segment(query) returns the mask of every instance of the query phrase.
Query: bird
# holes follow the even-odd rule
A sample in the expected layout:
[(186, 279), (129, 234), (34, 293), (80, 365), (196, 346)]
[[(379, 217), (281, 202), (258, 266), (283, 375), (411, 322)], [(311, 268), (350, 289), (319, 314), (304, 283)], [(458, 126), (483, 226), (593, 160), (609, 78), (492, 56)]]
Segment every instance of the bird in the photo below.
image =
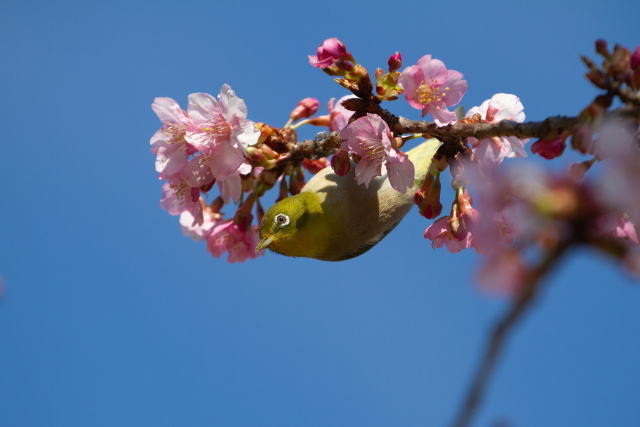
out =
[(355, 179), (355, 165), (353, 161), (349, 172), (342, 176), (335, 173), (331, 167), (326, 167), (311, 178), (300, 193), (277, 202), (264, 214), (259, 227), (260, 242), (255, 252), (266, 248), (288, 257), (304, 257), (327, 261), (343, 261), (359, 256), (371, 249), (398, 225), (414, 204), (414, 195), (428, 171), (433, 156), (442, 143), (436, 139), (429, 139), (406, 153), (415, 167), (414, 185), (403, 194), (391, 187), (384, 166), (382, 175), (373, 179), (367, 187), (363, 184), (358, 184)]

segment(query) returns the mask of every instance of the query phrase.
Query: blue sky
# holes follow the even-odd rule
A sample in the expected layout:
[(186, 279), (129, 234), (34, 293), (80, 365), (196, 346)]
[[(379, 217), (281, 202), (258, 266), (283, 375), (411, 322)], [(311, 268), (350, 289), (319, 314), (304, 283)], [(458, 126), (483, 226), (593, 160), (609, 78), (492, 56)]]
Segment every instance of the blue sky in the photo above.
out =
[[(455, 255), (432, 249), (422, 235), (429, 223), (414, 210), (380, 245), (359, 258), (337, 264), (269, 254), (252, 262), (231, 265), (180, 234), (178, 220), (159, 208), (161, 192), (148, 142), (160, 124), (150, 106), (156, 96), (172, 97), (184, 106), (191, 92), (217, 93), (226, 82), (246, 101), (250, 119), (282, 126), (299, 99), (316, 96), (325, 107), (327, 100), (347, 93), (330, 79), (306, 60), (324, 39), (337, 35), (365, 68), (384, 67), (390, 54), (399, 49), (407, 67), (428, 53), (464, 75), (470, 86), (462, 102), (468, 109), (501, 91), (521, 97), (529, 121), (557, 114), (575, 115), (597, 94), (584, 79), (579, 54), (593, 55), (593, 42), (600, 37), (636, 48), (640, 5), (630, 1), (534, 2), (321, 2), (52, 2), (8, 1), (0, 5), (0, 94), (4, 141), (0, 164), (2, 207), (0, 214), (0, 273), (7, 283), (0, 304), (0, 424), (9, 426), (216, 425), (414, 425), (443, 426), (451, 421), (473, 371), (492, 321), (507, 307), (505, 301), (480, 290), (473, 279), (479, 260), (472, 252)], [(640, 288), (608, 260), (590, 251), (575, 251), (547, 281), (543, 294), (510, 340), (476, 424), (489, 426), (502, 419), (516, 426), (637, 425), (640, 419)], [(394, 112), (417, 120), (419, 113), (400, 101), (387, 105)]]

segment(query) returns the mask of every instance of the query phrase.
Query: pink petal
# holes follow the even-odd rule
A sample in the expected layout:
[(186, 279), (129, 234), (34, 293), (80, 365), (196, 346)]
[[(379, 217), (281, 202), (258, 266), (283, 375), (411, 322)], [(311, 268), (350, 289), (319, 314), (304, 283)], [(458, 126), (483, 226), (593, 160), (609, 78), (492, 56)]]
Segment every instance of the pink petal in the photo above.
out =
[(243, 99), (237, 97), (235, 93), (228, 84), (224, 84), (221, 89), (220, 95), (219, 96), (220, 100), (219, 104), (223, 115), (228, 122), (234, 122), (234, 119), (242, 120), (246, 119), (248, 112), (246, 105)]
[(519, 122), (523, 122), (525, 118), (525, 115), (523, 111), (524, 108), (517, 95), (500, 93), (494, 95), (489, 102), (491, 106), (499, 110), (495, 116), (494, 122), (498, 122), (504, 120), (509, 120)]
[(463, 78), (463, 74), (457, 71), (453, 70), (447, 70), (447, 79), (445, 85), (446, 87), (444, 91), (446, 94), (444, 98), (445, 105), (452, 106), (458, 104), (465, 93), (467, 89), (467, 82)]
[[(425, 84), (430, 85), (442, 85), (446, 82), (447, 76), (447, 70), (443, 62), (437, 59), (431, 59), (431, 55), (425, 55), (417, 61), (417, 66), (422, 68)], [(420, 85), (420, 82), (416, 83)]]
[(240, 125), (233, 128), (232, 131), (231, 139), (237, 141), (242, 149), (242, 151), (246, 153), (246, 148), (257, 143), (260, 135), (260, 131), (255, 127), (255, 123), (249, 120), (244, 120)]
[(235, 172), (244, 160), (244, 154), (242, 149), (234, 147), (227, 141), (223, 141), (214, 147), (211, 151), (211, 157), (209, 165), (214, 177), (218, 180), (223, 180)]
[[(407, 98), (413, 100), (416, 92), (419, 86), (424, 79), (424, 75), (422, 70), (418, 65), (414, 65), (406, 68), (401, 74), (398, 79), (398, 83), (402, 86), (403, 92)], [(423, 107), (420, 105), (420, 109)]]
[(221, 113), (220, 107), (215, 97), (207, 93), (194, 93), (189, 95), (188, 110), (189, 117), (197, 124), (205, 123), (212, 120), (213, 118)]
[(180, 172), (180, 174), (190, 186), (198, 188), (211, 183), (214, 179), (209, 166), (210, 157), (200, 152), (185, 165)]
[(439, 126), (444, 126), (449, 124), (455, 122), (457, 118), (455, 113), (448, 110), (443, 102), (439, 101), (430, 104), (428, 110), (431, 114), (434, 119), (434, 122)]
[[(404, 193), (414, 185), (415, 173), (414, 165), (409, 159), (407, 155), (403, 153), (398, 153), (393, 162), (387, 161), (386, 166), (388, 176), (391, 186), (399, 192)], [(392, 160), (390, 156), (388, 160)]]
[(161, 179), (167, 179), (171, 176), (179, 172), (187, 163), (189, 157), (186, 152), (186, 144), (166, 144), (159, 147), (157, 151), (157, 156), (155, 164), (157, 173), (158, 171), (161, 175)]
[(355, 171), (355, 176), (358, 184), (363, 184), (368, 188), (369, 183), (376, 177), (381, 176), (381, 165), (368, 158), (363, 157), (356, 166)]
[(162, 97), (156, 97), (152, 105), (152, 109), (163, 123), (170, 123), (174, 124), (184, 122), (189, 119), (187, 117), (180, 107), (177, 102), (170, 98)]
[(229, 203), (229, 198), (236, 202), (240, 199), (242, 187), (241, 184), (241, 180), (239, 174), (235, 174), (230, 176), (223, 180), (219, 180), (217, 181), (221, 197), (222, 197), (225, 203)]

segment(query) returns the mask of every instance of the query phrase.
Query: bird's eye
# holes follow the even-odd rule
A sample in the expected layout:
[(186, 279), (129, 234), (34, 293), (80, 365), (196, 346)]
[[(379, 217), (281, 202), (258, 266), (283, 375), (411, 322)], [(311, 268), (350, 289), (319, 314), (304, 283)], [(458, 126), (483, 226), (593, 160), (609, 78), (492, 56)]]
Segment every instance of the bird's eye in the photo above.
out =
[(278, 214), (275, 218), (275, 224), (279, 226), (279, 227), (283, 227), (289, 224), (290, 222), (290, 220), (288, 216), (284, 214), (280, 213), (282, 214)]

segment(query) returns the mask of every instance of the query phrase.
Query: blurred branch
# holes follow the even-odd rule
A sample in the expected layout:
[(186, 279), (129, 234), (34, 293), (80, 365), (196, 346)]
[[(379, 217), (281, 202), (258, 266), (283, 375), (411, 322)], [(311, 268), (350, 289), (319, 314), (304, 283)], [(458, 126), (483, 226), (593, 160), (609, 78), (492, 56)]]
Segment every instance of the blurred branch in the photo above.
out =
[(545, 257), (536, 268), (532, 270), (513, 304), (503, 317), (497, 321), (488, 340), (484, 355), (476, 371), (463, 403), (453, 424), (454, 427), (465, 427), (469, 425), (485, 393), (487, 385), (502, 351), (508, 335), (514, 328), (535, 300), (542, 279), (560, 260), (570, 246), (574, 243), (574, 239), (568, 239), (559, 242), (554, 248), (547, 252)]

